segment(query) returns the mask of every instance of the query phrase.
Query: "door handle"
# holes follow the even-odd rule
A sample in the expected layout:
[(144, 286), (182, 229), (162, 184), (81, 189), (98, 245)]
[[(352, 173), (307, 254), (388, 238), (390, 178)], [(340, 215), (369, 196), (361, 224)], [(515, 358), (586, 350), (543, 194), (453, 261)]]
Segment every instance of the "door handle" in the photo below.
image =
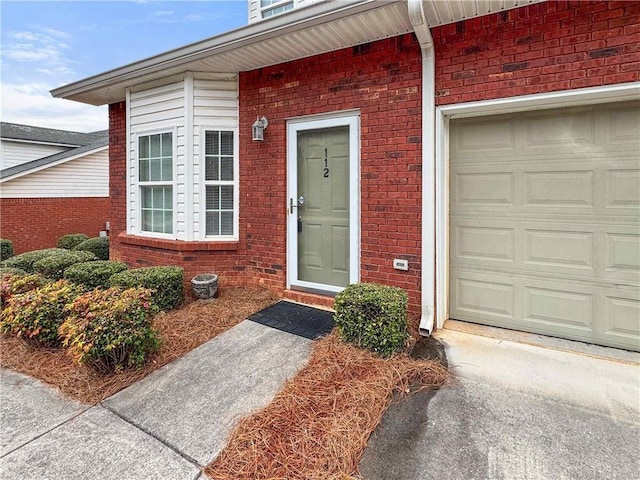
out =
[(303, 206), (306, 200), (303, 196), (300, 196), (295, 204), (293, 198), (290, 198), (289, 210), (292, 215), (293, 213), (293, 208), (297, 208)]

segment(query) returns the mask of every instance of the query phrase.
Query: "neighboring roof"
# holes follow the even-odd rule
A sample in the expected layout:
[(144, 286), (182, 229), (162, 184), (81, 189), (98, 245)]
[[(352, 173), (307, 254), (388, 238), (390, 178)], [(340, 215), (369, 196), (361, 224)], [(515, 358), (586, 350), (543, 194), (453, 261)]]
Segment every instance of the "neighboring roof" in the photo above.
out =
[(70, 146), (83, 146), (95, 142), (100, 139), (104, 132), (83, 133), (70, 131), (47, 128), (4, 122), (0, 122), (0, 138), (8, 140), (14, 140)]
[[(127, 89), (139, 84), (190, 71), (202, 71), (220, 73), (237, 73), (366, 43), (407, 33), (413, 31), (406, 0), (342, 0), (317, 2), (207, 39), (51, 90), (53, 96), (95, 105), (119, 102), (125, 99)], [(422, 0), (421, 8), (429, 26), (439, 25), (542, 1), (538, 0)]]
[(109, 139), (108, 130), (97, 132), (90, 134), (93, 139), (92, 143), (58, 153), (1, 170), (0, 173), (0, 179), (5, 180), (10, 177), (14, 177), (35, 170), (40, 170), (50, 165), (57, 164), (107, 148), (109, 144)]

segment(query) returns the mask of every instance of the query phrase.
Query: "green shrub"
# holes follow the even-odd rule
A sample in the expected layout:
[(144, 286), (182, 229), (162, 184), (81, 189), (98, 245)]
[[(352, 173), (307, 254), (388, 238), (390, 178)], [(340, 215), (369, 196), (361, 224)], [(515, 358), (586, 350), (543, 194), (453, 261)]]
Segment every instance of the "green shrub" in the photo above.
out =
[(159, 347), (159, 337), (152, 327), (152, 319), (158, 309), (151, 301), (151, 290), (139, 288), (122, 289), (115, 287), (107, 290), (94, 290), (76, 298), (67, 308), (68, 316), (58, 331), (63, 339), (63, 345), (69, 348), (70, 353), (76, 362), (89, 365), (103, 372), (119, 371), (125, 368), (138, 368), (143, 365), (148, 355)]
[(49, 278), (58, 280), (63, 278), (64, 270), (70, 266), (79, 263), (91, 261), (96, 259), (96, 257), (93, 253), (86, 251), (75, 251), (63, 250), (64, 253), (58, 253), (46, 257), (34, 263), (32, 268), (37, 272)]
[(11, 333), (30, 342), (45, 346), (58, 346), (60, 342), (58, 330), (65, 318), (65, 305), (71, 302), (83, 292), (81, 288), (64, 280), (61, 280), (21, 294), (12, 296), (0, 316), (0, 330), (4, 333)]
[(33, 264), (40, 260), (49, 256), (65, 252), (67, 252), (67, 250), (55, 248), (50, 248), (48, 249), (36, 250), (17, 255), (6, 260), (4, 260), (0, 266), (4, 267), (17, 268), (21, 269), (29, 273), (36, 273), (33, 269)]
[(31, 291), (43, 286), (48, 283), (48, 280), (38, 274), (23, 274), (25, 273), (17, 275), (9, 274), (3, 274), (0, 278), (0, 300), (3, 306), (5, 306), (7, 301), (13, 296)]
[(12, 244), (11, 240), (0, 238), (0, 261), (6, 260), (14, 255), (13, 242)]
[(127, 269), (127, 265), (123, 262), (113, 261), (97, 260), (83, 263), (78, 263), (67, 268), (64, 272), (64, 278), (72, 282), (84, 285), (87, 289), (92, 289), (100, 287), (109, 288), (109, 280), (111, 276)]
[(9, 275), (25, 275), (28, 273), (27, 272), (19, 268), (7, 267), (0, 267), (0, 276)]
[(109, 260), (109, 237), (95, 237), (84, 241), (74, 247), (74, 250), (79, 251), (88, 251), (92, 253), (100, 260)]
[(141, 287), (150, 289), (153, 293), (153, 300), (160, 310), (170, 310), (180, 305), (183, 301), (184, 292), (183, 281), (183, 272), (182, 268), (174, 266), (165, 266), (161, 267), (146, 267), (128, 270), (113, 275), (110, 279), (111, 286), (119, 286), (127, 288), (136, 287)]
[(373, 351), (383, 356), (390, 356), (402, 349), (408, 336), (407, 329), (407, 310), (408, 298), (406, 292), (402, 289), (371, 283), (361, 283), (350, 285), (336, 296), (334, 305), (335, 311), (334, 317), (339, 334), (342, 340)]
[(90, 238), (85, 234), (78, 233), (76, 234), (68, 234), (63, 236), (59, 239), (57, 243), (57, 247), (70, 250), (79, 244)]

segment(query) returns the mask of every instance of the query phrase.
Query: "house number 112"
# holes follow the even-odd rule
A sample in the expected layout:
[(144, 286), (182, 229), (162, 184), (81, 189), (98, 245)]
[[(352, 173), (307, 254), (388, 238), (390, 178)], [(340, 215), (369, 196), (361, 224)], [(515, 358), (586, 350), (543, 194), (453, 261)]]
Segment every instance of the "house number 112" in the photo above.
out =
[(325, 178), (329, 178), (328, 158), (328, 154), (327, 149), (326, 147), (324, 150), (324, 164), (323, 177)]

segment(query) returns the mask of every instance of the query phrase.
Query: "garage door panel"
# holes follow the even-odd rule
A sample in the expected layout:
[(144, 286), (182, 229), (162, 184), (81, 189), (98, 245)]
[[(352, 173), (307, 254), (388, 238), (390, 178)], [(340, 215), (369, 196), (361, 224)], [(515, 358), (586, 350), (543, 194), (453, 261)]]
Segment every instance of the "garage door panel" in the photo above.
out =
[(600, 336), (609, 344), (624, 347), (628, 345), (635, 346), (635, 350), (640, 350), (640, 295), (638, 291), (623, 291), (610, 289), (603, 292), (603, 315), (604, 321), (603, 330)]
[(514, 229), (510, 228), (505, 228), (485, 226), (479, 227), (468, 225), (459, 225), (454, 230), (454, 235), (451, 240), (456, 250), (454, 255), (458, 258), (485, 260), (492, 260), (504, 263), (514, 263)]
[(469, 172), (459, 172), (454, 175), (454, 179), (452, 183), (452, 197), (457, 205), (480, 206), (514, 206), (514, 172), (485, 172), (481, 173)]
[(515, 287), (510, 278), (471, 272), (466, 272), (462, 275), (457, 275), (454, 271), (452, 280), (450, 294), (452, 299), (451, 310), (466, 319), (477, 318), (498, 320), (509, 325), (513, 323), (515, 307)]
[(591, 108), (579, 110), (567, 115), (551, 117), (545, 112), (539, 115), (531, 114), (529, 120), (525, 123), (524, 132), (524, 150), (534, 149), (538, 150), (557, 151), (562, 148), (574, 149), (579, 148), (583, 151), (595, 150), (595, 132), (596, 126), (595, 111)]
[(609, 169), (605, 171), (606, 181), (606, 199), (605, 208), (613, 209), (626, 208), (633, 208), (640, 209), (640, 169), (628, 168), (626, 169)]
[(592, 328), (594, 303), (593, 294), (588, 288), (586, 292), (576, 292), (574, 286), (567, 286), (572, 290), (565, 290), (561, 288), (545, 288), (529, 286), (524, 286), (524, 302), (523, 321), (533, 327), (550, 328), (554, 332), (565, 330), (580, 330), (582, 334), (591, 334)]
[(594, 172), (589, 170), (566, 170), (560, 171), (524, 172), (524, 206), (564, 207), (594, 207)]
[(524, 266), (547, 267), (554, 270), (558, 267), (565, 269), (581, 269), (580, 274), (585, 274), (587, 270), (593, 273), (594, 236), (592, 232), (557, 230), (525, 229), (523, 237), (524, 241)]
[(640, 292), (640, 102), (593, 106), (451, 121), (449, 231), (450, 317), (470, 321), (639, 350), (640, 311), (639, 298), (629, 298), (628, 292)]
[(627, 278), (630, 280), (640, 281), (640, 234), (630, 234), (606, 232), (606, 268), (608, 272), (614, 278)]

